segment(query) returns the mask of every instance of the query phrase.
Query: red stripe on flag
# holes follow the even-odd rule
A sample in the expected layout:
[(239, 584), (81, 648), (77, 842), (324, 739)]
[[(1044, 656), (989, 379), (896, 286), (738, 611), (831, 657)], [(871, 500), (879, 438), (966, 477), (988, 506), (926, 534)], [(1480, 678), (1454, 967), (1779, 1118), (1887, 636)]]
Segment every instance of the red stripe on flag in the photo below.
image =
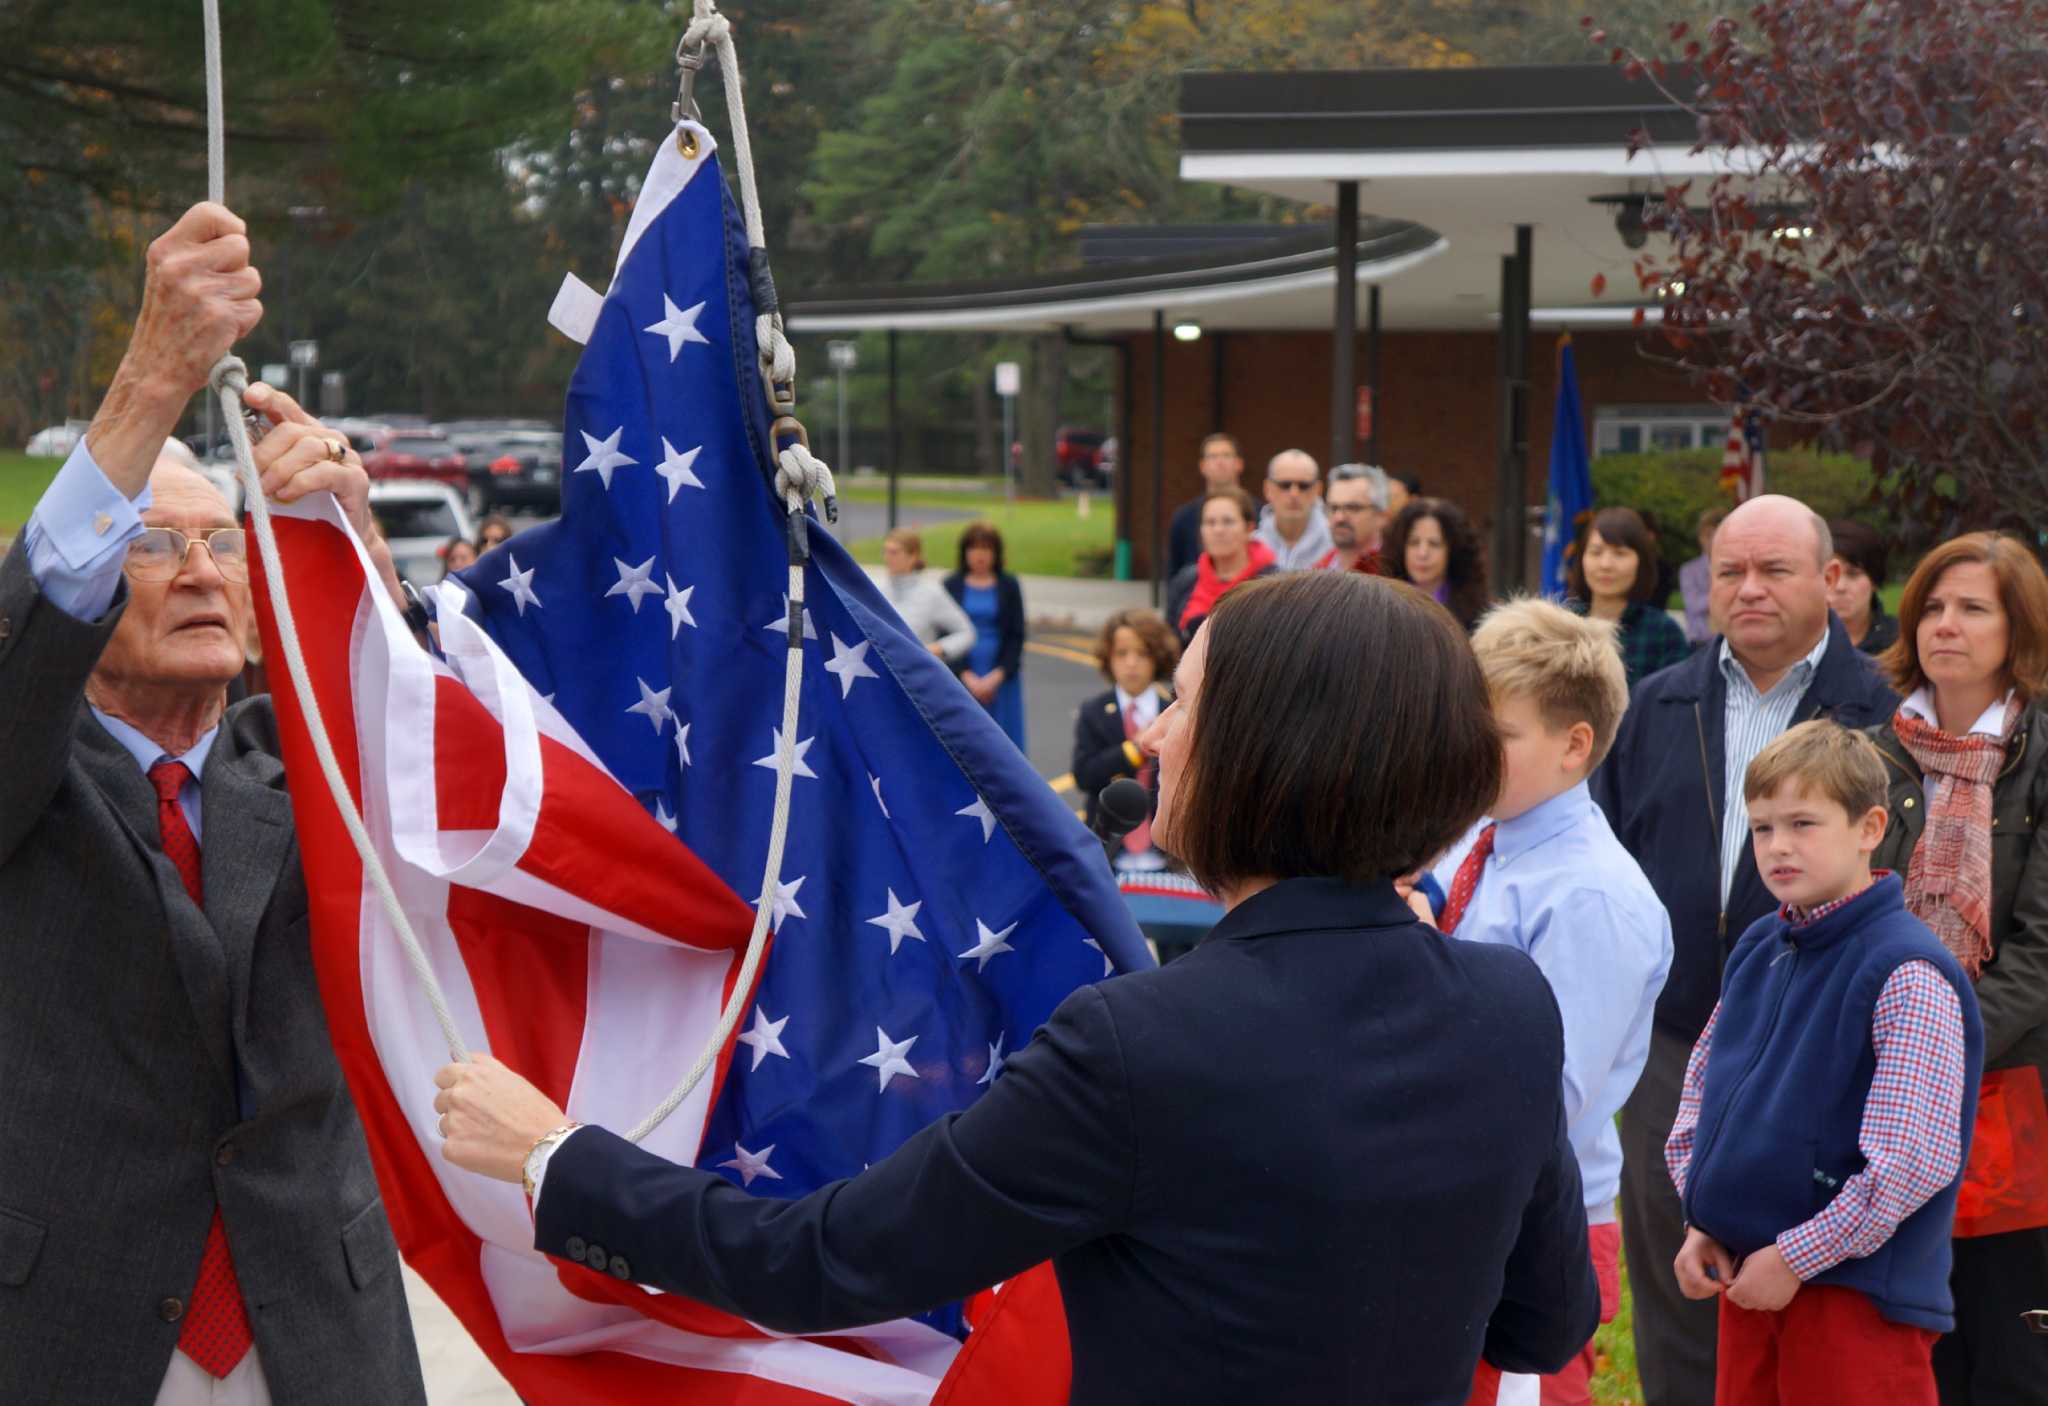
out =
[(435, 677), (434, 726), (435, 793), (438, 829), (488, 831), (498, 826), (500, 801), (507, 779), (501, 728), (463, 684), (446, 676)]
[(614, 803), (623, 795), (617, 782), (564, 745), (543, 736), (541, 743), (544, 790), (532, 840), (517, 866), (524, 872), (568, 891), (598, 898), (609, 911), (651, 930), (687, 934), (691, 947), (743, 952), (753, 929), (754, 908), (739, 897), (692, 851), (634, 802), (623, 806)]
[(448, 920), (471, 977), (490, 1052), (530, 1080), (560, 1107), (568, 1104), (586, 1021), (590, 927), (479, 891), (451, 885)]
[[(426, 1280), (522, 1398), (539, 1406), (622, 1406), (654, 1400), (688, 1400), (700, 1406), (835, 1406), (839, 1398), (742, 1374), (669, 1365), (610, 1351), (563, 1356), (517, 1352), (509, 1345), (480, 1272), (481, 1242), (449, 1204), (391, 1089), (368, 1028), (359, 953), (363, 879), (360, 861), (319, 771), (303, 709), (285, 669), (263, 566), (259, 561), (251, 585), (266, 657), (274, 661), (277, 718), (311, 913), (311, 952), (333, 1046), (356, 1105), (393, 1232), (408, 1264)], [(355, 617), (367, 584), (351, 545), (339, 532), (323, 523), (277, 517), (275, 525), (312, 687), (347, 786), (360, 808), (362, 790), (359, 740), (353, 717), (350, 653)], [(431, 1080), (433, 1069), (398, 1072), (397, 1076)]]

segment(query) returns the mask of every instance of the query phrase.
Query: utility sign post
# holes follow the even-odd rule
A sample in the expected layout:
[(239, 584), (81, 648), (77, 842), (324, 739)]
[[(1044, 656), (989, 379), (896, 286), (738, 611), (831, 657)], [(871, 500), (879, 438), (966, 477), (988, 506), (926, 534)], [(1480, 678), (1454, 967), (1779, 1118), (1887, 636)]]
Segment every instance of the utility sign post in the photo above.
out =
[(838, 472), (845, 473), (850, 472), (850, 428), (848, 420), (848, 373), (857, 367), (857, 344), (849, 340), (832, 340), (827, 345), (829, 364), (836, 373), (838, 400)]
[(309, 405), (307, 386), (308, 373), (319, 365), (318, 343), (314, 340), (299, 340), (289, 343), (289, 362), (296, 372), (295, 397), (302, 407)]
[(994, 369), (994, 388), (1003, 401), (1003, 443), (1002, 454), (1005, 483), (1006, 502), (1014, 502), (1015, 445), (1016, 441), (1015, 401), (1021, 390), (1021, 367), (1018, 362), (998, 362)]

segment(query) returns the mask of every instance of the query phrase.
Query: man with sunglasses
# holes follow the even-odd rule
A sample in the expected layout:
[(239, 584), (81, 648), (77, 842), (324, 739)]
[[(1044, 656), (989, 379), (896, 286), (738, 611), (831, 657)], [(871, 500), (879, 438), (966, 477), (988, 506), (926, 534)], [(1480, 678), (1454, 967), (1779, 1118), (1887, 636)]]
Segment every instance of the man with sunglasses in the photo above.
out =
[(1264, 479), (1265, 505), (1254, 537), (1273, 551), (1278, 566), (1282, 571), (1311, 569), (1334, 547), (1323, 503), (1319, 466), (1310, 455), (1297, 449), (1286, 449), (1271, 458)]
[[(249, 545), (218, 490), (162, 449), (214, 364), (262, 315), (243, 222), (217, 204), (195, 206), (150, 247), (143, 304), (126, 353), (91, 428), (57, 475), (0, 569), (0, 931), (8, 965), (0, 1005), (0, 1402), (155, 1401), (161, 1406), (425, 1401), (396, 1254), (356, 1116), (328, 1041), (307, 944), (308, 904), (269, 697), (226, 704), (250, 634)], [(280, 502), (333, 491), (397, 589), (367, 509), (367, 476), (345, 443), (280, 393), (257, 384), (246, 399), (271, 426), (254, 451), (266, 492)]]

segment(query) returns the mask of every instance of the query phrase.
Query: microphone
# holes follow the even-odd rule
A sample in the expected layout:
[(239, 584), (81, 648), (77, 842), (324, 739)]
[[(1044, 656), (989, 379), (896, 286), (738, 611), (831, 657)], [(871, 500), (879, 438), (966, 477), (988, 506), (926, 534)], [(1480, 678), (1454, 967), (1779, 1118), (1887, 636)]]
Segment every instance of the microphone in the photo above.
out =
[(1107, 845), (1113, 845), (1148, 819), (1153, 813), (1153, 797), (1147, 788), (1131, 777), (1117, 779), (1101, 790), (1097, 797), (1096, 831)]

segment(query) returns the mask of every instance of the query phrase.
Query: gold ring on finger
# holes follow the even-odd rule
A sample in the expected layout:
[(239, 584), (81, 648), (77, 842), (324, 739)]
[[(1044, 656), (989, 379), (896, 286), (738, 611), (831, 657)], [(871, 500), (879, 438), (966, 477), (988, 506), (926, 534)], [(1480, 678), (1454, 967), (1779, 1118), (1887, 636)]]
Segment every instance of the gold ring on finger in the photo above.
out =
[(345, 461), (346, 445), (341, 439), (330, 439), (328, 443), (328, 457), (332, 462), (341, 463)]

